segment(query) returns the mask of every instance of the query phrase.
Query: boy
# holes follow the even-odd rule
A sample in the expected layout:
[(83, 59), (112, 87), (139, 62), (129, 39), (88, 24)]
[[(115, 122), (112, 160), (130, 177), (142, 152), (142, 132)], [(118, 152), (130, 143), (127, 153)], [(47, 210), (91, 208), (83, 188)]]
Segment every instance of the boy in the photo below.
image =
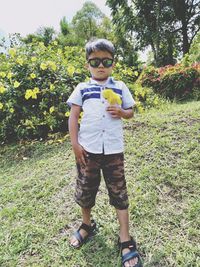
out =
[[(136, 249), (135, 241), (130, 237), (129, 232), (128, 200), (126, 184), (124, 173), (123, 140), (122, 118), (128, 119), (133, 117), (133, 111), (134, 101), (129, 90), (123, 82), (114, 80), (110, 75), (114, 66), (114, 49), (113, 45), (110, 41), (103, 39), (97, 39), (86, 44), (86, 51), (87, 67), (91, 74), (91, 78), (89, 82), (79, 83), (69, 98), (67, 102), (71, 107), (69, 122), (69, 131), (73, 150), (75, 155), (78, 175), (77, 180), (75, 198), (76, 202), (81, 206), (83, 223), (72, 237), (70, 243), (73, 247), (78, 248), (93, 234), (96, 226), (95, 222), (91, 218), (91, 210), (95, 203), (95, 199), (100, 183), (100, 170), (102, 170), (105, 181), (109, 194), (110, 204), (115, 207), (120, 227), (119, 242), (122, 255), (122, 263), (124, 267), (133, 266), (140, 267), (141, 263), (139, 255)], [(110, 89), (120, 97), (122, 104), (110, 105), (107, 100), (103, 97), (103, 90)], [(83, 116), (78, 130), (78, 121), (81, 110), (83, 110)]]

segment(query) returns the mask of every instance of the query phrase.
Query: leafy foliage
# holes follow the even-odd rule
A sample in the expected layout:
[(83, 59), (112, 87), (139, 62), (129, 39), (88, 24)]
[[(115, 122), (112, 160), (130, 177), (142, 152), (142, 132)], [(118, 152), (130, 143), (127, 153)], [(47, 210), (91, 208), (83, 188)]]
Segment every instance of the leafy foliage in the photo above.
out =
[(86, 1), (81, 10), (77, 12), (75, 16), (73, 17), (72, 24), (74, 28), (75, 32), (79, 38), (88, 40), (92, 37), (96, 36), (98, 31), (98, 28), (101, 24), (104, 15), (101, 11), (94, 3), (90, 1)]
[(5, 54), (1, 56), (0, 75), (0, 119), (1, 123), (0, 132), (0, 139), (4, 139), (36, 137), (42, 137), (47, 135), (51, 131), (62, 131), (67, 129), (67, 119), (69, 110), (65, 102), (77, 83), (84, 80), (87, 76), (87, 71), (82, 68), (85, 60), (83, 50), (77, 47), (66, 47), (63, 50), (59, 48), (56, 42), (52, 42), (52, 44), (47, 47), (41, 42), (20, 47), (17, 49), (13, 48), (9, 50), (9, 54), (6, 58)]
[(184, 54), (188, 52), (193, 39), (199, 30), (200, 10), (200, 0), (192, 1), (181, 0), (171, 1), (140, 0), (134, 1), (106, 0), (112, 11), (113, 21), (117, 26), (117, 28), (124, 32), (124, 34), (130, 33), (135, 35), (137, 40), (137, 47), (144, 49), (150, 45), (154, 55), (154, 63), (157, 67), (175, 63), (175, 59), (181, 52)]
[(171, 65), (160, 68), (149, 67), (145, 69), (141, 75), (140, 80), (142, 85), (145, 86), (152, 87), (156, 93), (171, 99), (184, 100), (192, 98), (198, 100), (200, 99), (200, 64), (195, 64), (188, 66), (183, 65), (185, 64), (176, 64), (175, 66), (171, 66)]

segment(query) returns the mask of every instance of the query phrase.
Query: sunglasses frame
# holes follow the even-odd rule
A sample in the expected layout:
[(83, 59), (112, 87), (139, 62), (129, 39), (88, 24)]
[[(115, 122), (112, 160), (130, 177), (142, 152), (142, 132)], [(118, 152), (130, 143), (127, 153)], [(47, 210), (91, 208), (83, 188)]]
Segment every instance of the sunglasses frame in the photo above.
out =
[[(102, 62), (102, 65), (106, 68), (108, 68), (112, 66), (114, 61), (114, 59), (113, 58), (109, 58), (105, 57), (107, 58), (94, 58), (88, 59), (88, 63), (91, 67), (96, 68), (98, 68)], [(97, 65), (93, 64), (95, 65), (91, 65), (91, 61), (94, 60), (98, 60), (99, 62), (99, 64)], [(107, 65), (106, 63), (105, 65), (105, 60), (109, 60), (113, 62), (112, 63)]]

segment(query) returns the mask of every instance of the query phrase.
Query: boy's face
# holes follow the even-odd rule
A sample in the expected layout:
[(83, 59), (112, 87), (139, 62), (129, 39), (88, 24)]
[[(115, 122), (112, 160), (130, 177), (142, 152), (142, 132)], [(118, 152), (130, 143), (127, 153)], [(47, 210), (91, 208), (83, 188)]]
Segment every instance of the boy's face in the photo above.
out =
[[(99, 81), (104, 81), (111, 75), (113, 67), (114, 67), (112, 55), (109, 52), (105, 51), (96, 51), (94, 52), (93, 52), (89, 55), (88, 62), (87, 66), (90, 72), (93, 79)], [(97, 59), (95, 63), (97, 63), (99, 58), (101, 62), (102, 59), (104, 59), (103, 62), (102, 61), (98, 67), (97, 65), (99, 64), (96, 64), (96, 66), (93, 65), (94, 61), (95, 60), (91, 61), (93, 59)], [(94, 66), (91, 66), (92, 65)]]

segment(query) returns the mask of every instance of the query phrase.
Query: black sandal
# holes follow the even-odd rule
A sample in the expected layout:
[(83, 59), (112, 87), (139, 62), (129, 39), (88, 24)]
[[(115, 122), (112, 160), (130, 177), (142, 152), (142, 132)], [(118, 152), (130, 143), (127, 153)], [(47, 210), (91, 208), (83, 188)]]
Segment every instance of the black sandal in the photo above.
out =
[[(124, 267), (125, 262), (126, 262), (132, 259), (137, 258), (138, 258), (138, 261), (136, 265), (133, 266), (136, 267), (142, 267), (142, 262), (139, 253), (138, 253), (135, 240), (131, 237), (131, 240), (124, 242), (120, 242), (120, 239), (118, 239), (118, 245), (121, 253), (122, 265)], [(123, 248), (124, 249), (126, 248), (130, 250), (131, 251), (123, 255), (122, 252)]]
[[(96, 222), (93, 220), (91, 220), (91, 225), (88, 225), (84, 223), (82, 223), (78, 230), (72, 235), (77, 239), (79, 243), (76, 245), (72, 245), (72, 244), (70, 245), (74, 248), (79, 248), (88, 240), (93, 236), (95, 235), (96, 229)], [(85, 230), (87, 233), (88, 234), (84, 237), (81, 236), (80, 231), (81, 229)]]

